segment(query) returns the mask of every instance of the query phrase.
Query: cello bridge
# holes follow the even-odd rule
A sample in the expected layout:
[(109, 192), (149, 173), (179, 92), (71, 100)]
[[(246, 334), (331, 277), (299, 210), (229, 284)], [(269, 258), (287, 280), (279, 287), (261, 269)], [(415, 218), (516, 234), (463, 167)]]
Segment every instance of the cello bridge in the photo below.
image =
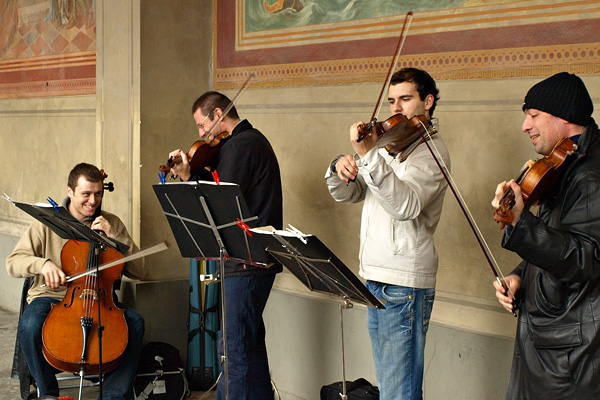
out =
[(83, 299), (84, 298), (91, 298), (96, 301), (98, 300), (96, 292), (92, 289), (84, 289), (79, 297)]

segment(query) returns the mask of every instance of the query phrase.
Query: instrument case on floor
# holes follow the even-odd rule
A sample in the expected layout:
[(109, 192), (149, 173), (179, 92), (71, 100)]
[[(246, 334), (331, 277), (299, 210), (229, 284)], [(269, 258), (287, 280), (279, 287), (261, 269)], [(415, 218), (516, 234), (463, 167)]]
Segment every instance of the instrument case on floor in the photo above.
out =
[[(379, 400), (379, 391), (377, 387), (372, 385), (370, 382), (363, 378), (360, 378), (352, 382), (346, 380), (346, 392), (348, 400)], [(340, 400), (343, 390), (342, 386), (342, 382), (340, 381), (322, 387), (320, 393), (320, 400)]]
[(206, 285), (198, 279), (200, 275), (217, 277), (218, 269), (218, 263), (212, 260), (198, 261), (191, 258), (190, 271), (190, 295), (188, 329), (188, 341), (187, 374), (191, 389), (197, 391), (205, 391), (211, 388), (216, 381), (220, 371), (217, 350), (217, 338), (220, 325), (219, 302), (219, 293), (220, 283), (213, 283)]

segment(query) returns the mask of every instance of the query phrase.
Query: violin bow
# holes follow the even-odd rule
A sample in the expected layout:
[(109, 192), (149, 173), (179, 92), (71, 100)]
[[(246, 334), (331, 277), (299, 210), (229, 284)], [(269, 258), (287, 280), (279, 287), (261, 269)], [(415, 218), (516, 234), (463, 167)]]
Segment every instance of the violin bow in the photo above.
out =
[(216, 122), (212, 126), (209, 130), (205, 137), (204, 142), (210, 142), (207, 140), (215, 127), (219, 124), (231, 109), (234, 105), (235, 101), (246, 87), (248, 84), (251, 78), (256, 77), (256, 72), (250, 72), (250, 73), (240, 89), (238, 91)]
[[(369, 132), (375, 127), (380, 110), (382, 106), (385, 90), (388, 86), (391, 80), (392, 74), (403, 47), (410, 24), (412, 22), (413, 12), (411, 11), (406, 13), (405, 19), (395, 51), (387, 73), (385, 81), (380, 92), (380, 94), (369, 123), (365, 129)], [(364, 136), (359, 135), (358, 142), (362, 140)]]
[[(116, 260), (114, 260), (98, 266), (98, 271), (99, 271), (137, 259), (165, 250), (169, 247), (163, 242), (145, 249)], [(95, 273), (97, 269), (92, 269), (67, 277), (66, 280), (67, 283), (79, 278), (85, 276)]]
[[(455, 183), (450, 172), (434, 142), (428, 129), (423, 122), (419, 120), (419, 123), (423, 126), (423, 131), (419, 130), (424, 142), (429, 150), (441, 171), (470, 226), (492, 270), (498, 283), (502, 286), (513, 296), (513, 300), (516, 301), (516, 298), (513, 292), (506, 282), (506, 279), (501, 270), (487, 243)], [(516, 312), (513, 308), (513, 316), (517, 316)], [(429, 143), (433, 145), (432, 149)]]

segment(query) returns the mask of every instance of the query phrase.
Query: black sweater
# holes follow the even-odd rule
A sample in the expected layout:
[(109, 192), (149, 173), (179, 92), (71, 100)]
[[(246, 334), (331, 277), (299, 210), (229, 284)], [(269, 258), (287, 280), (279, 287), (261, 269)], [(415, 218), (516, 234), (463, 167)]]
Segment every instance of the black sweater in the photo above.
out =
[[(234, 129), (230, 137), (226, 139), (219, 152), (218, 160), (215, 169), (221, 181), (239, 184), (251, 215), (259, 217), (254, 226), (272, 226), (277, 229), (282, 229), (283, 224), (282, 193), (280, 170), (276, 156), (267, 138), (246, 120), (242, 120)], [(225, 276), (255, 276), (276, 274), (282, 270), (281, 265), (277, 264), (268, 269), (231, 262), (226, 262)], [(211, 174), (207, 170), (204, 174), (191, 176), (189, 180), (212, 180)]]

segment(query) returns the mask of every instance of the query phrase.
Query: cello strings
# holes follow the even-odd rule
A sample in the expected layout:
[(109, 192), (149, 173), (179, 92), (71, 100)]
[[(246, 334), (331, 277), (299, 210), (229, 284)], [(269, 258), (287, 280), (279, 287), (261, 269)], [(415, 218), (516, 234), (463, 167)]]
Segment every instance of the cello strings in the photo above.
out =
[[(85, 317), (89, 318), (91, 315), (91, 308), (93, 307), (92, 300), (88, 297), (93, 287), (93, 275), (86, 275), (85, 285), (82, 294), (84, 296), (83, 301)], [(88, 257), (88, 261), (87, 270), (92, 270), (93, 265), (97, 263), (96, 254), (94, 250), (95, 245), (93, 243), (89, 243)]]

